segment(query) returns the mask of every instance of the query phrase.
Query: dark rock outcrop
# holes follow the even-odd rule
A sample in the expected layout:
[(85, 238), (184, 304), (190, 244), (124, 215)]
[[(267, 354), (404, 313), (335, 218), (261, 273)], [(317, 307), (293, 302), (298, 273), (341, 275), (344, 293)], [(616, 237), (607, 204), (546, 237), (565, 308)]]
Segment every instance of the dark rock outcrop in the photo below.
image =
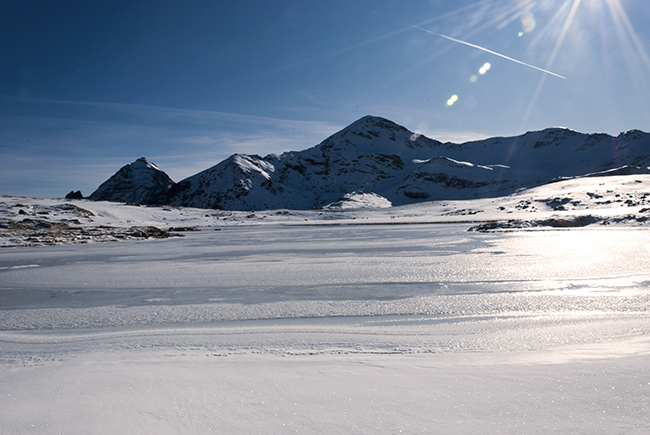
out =
[(72, 191), (68, 193), (65, 197), (65, 199), (82, 199), (84, 198), (80, 190), (76, 190), (78, 191)]

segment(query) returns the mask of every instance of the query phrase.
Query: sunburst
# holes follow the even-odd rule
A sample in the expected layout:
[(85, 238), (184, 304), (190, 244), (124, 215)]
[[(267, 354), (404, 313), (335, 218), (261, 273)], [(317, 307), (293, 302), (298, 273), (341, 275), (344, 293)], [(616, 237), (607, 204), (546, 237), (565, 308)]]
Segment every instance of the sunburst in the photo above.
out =
[[(552, 19), (546, 27), (530, 45), (535, 45), (552, 30), (557, 30), (557, 25), (562, 21), (562, 26), (552, 51), (545, 66), (547, 70), (552, 69), (570, 28), (578, 13), (583, 12), (582, 9), (586, 9), (585, 13), (597, 12), (601, 21), (600, 29), (604, 27), (602, 21), (609, 19), (613, 22), (617, 38), (626, 62), (631, 79), (641, 94), (648, 94), (646, 81), (642, 79), (642, 75), (650, 71), (650, 59), (620, 0), (565, 0), (560, 6)], [(527, 124), (538, 98), (546, 81), (547, 77), (542, 74), (521, 123), (521, 127)], [(647, 71), (639, 71), (639, 61)], [(604, 39), (610, 35), (600, 35)]]

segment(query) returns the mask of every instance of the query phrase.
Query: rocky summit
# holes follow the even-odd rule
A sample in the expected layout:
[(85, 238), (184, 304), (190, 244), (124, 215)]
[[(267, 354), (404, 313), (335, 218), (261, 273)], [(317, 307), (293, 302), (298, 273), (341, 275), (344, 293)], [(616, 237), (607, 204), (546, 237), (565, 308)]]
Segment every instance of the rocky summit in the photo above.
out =
[(605, 134), (586, 134), (563, 128), (550, 128), (513, 137), (498, 137), (458, 144), (449, 142), (444, 143), (413, 132), (384, 118), (366, 116), (309, 149), (263, 157), (256, 155), (236, 154), (208, 169), (175, 184), (166, 174), (144, 158), (122, 168), (91, 195), (89, 199), (130, 201), (145, 204), (158, 204), (232, 210), (301, 209), (325, 207), (360, 194), (370, 194), (379, 199), (378, 203), (396, 206), (423, 201), (461, 199), (504, 196), (522, 188), (538, 186), (561, 179), (599, 174), (648, 173), (650, 164), (650, 134), (635, 130), (623, 133), (615, 137)]

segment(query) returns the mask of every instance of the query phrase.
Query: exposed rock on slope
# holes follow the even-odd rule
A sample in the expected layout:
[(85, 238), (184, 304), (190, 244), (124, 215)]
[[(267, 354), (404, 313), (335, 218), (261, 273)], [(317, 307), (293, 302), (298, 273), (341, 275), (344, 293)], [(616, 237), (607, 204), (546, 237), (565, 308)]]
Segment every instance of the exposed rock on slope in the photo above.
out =
[(134, 162), (126, 165), (122, 168), (105, 182), (94, 192), (90, 195), (89, 199), (96, 200), (106, 200), (130, 202), (149, 205), (165, 203), (167, 191), (175, 184), (167, 174), (145, 158), (143, 157), (138, 159)]

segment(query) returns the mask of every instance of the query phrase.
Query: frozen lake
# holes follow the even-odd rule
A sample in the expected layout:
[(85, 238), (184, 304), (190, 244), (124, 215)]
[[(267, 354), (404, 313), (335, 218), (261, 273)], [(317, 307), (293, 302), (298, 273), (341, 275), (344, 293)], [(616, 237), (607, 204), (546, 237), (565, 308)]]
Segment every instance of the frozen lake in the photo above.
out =
[(183, 238), (84, 245), (2, 249), (0, 253), (0, 426), (7, 433), (111, 433), (119, 431), (149, 433), (532, 433), (649, 433), (650, 385), (650, 233), (644, 230), (598, 229), (539, 231), (483, 234), (466, 231), (468, 225), (279, 226), (236, 227), (185, 233)]

